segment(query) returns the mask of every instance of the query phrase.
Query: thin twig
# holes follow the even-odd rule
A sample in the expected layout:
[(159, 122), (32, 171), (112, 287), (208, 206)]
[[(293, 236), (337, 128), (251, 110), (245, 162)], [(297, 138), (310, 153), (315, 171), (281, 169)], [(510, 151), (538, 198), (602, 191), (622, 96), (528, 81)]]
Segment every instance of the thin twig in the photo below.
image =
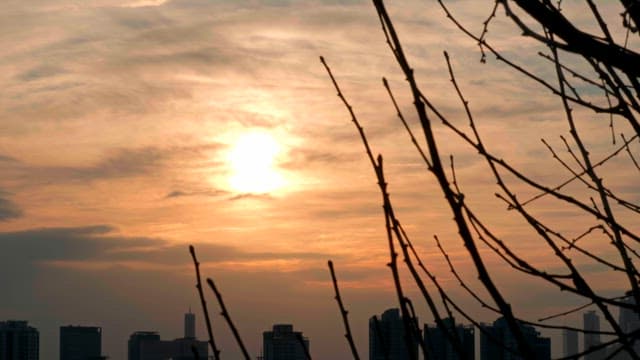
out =
[(345, 329), (345, 337), (347, 340), (354, 359), (359, 360), (360, 358), (356, 347), (354, 342), (349, 323), (348, 318), (348, 312), (345, 308), (340, 295), (337, 279), (334, 270), (333, 263), (330, 259), (328, 262), (335, 293), (335, 300), (337, 301), (343, 321)]
[(221, 295), (211, 278), (207, 278), (207, 282), (209, 286), (214, 293), (221, 309), (221, 315), (223, 316), (232, 332), (236, 341), (242, 352), (246, 360), (251, 360), (247, 350), (227, 310)]
[(210, 319), (207, 306), (202, 287), (201, 280), (200, 271), (199, 266), (200, 264), (197, 259), (194, 247), (190, 244), (189, 248), (194, 264), (196, 272), (196, 277), (197, 281), (196, 285), (202, 305), (204, 317), (209, 338), (209, 345), (211, 346), (215, 360), (220, 360), (220, 351), (217, 347), (215, 342)]

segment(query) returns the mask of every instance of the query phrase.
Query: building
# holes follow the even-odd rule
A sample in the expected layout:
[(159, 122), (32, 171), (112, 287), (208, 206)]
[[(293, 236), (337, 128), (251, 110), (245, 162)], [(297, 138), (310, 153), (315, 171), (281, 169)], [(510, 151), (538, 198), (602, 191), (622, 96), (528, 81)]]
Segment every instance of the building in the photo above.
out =
[(161, 341), (158, 332), (138, 331), (131, 334), (128, 343), (128, 360), (138, 360), (142, 359), (142, 350), (143, 344), (146, 344)]
[[(389, 360), (410, 360), (418, 355), (418, 339), (410, 335), (409, 341), (406, 340), (404, 322), (400, 314), (399, 309), (395, 308), (386, 310), (381, 316), (380, 320), (374, 315), (369, 321), (369, 360), (382, 360), (386, 359), (385, 354), (389, 355)], [(411, 343), (411, 347), (407, 347), (407, 342)]]
[(142, 331), (134, 332), (130, 337), (128, 343), (128, 360), (195, 360), (193, 349), (197, 351), (199, 359), (208, 359), (208, 343), (205, 341), (200, 341), (195, 338), (195, 315), (190, 312), (184, 316), (184, 337), (172, 340), (161, 340), (160, 335), (156, 332)]
[[(626, 308), (621, 307), (619, 314), (619, 324), (621, 328), (624, 333), (631, 333), (636, 330), (640, 329), (640, 317), (638, 313), (632, 309)], [(636, 337), (632, 340), (634, 340), (632, 347), (637, 354), (640, 354), (640, 339)], [(635, 302), (630, 292), (629, 292), (627, 297), (621, 301), (629, 304), (634, 304)], [(630, 355), (623, 351), (616, 359), (631, 359)]]
[(196, 339), (195, 314), (191, 313), (191, 309), (189, 309), (189, 312), (184, 315), (184, 338), (191, 339)]
[[(500, 316), (492, 325), (482, 324), (480, 336), (480, 360), (519, 360), (523, 358), (519, 354), (516, 340), (508, 326), (506, 319)], [(529, 346), (535, 353), (536, 360), (547, 360), (551, 359), (551, 345), (550, 338), (541, 337), (539, 333), (534, 327), (520, 323), (520, 328)]]
[(198, 341), (194, 339), (178, 338), (180, 339), (168, 340), (146, 341), (142, 341), (140, 345), (140, 360), (194, 360), (195, 358), (193, 351), (193, 347), (197, 349), (199, 359), (207, 359), (208, 355), (208, 343), (203, 341)]
[(563, 332), (563, 354), (565, 357), (577, 354), (579, 353), (578, 344), (578, 332), (574, 330), (565, 329)]
[[(427, 353), (427, 358), (431, 360), (475, 360), (475, 351), (474, 330), (473, 326), (468, 326), (456, 325), (454, 318), (446, 318), (442, 320), (449, 335), (442, 331), (437, 325), (429, 326), (425, 324), (424, 329), (424, 342)], [(463, 356), (461, 358), (460, 353), (455, 346), (455, 342), (452, 342), (450, 336), (455, 336), (459, 339)]]
[(60, 360), (92, 360), (101, 358), (101, 341), (102, 329), (99, 327), (73, 326), (61, 326), (59, 337)]
[(33, 327), (29, 326), (27, 321), (0, 321), (0, 360), (39, 360), (39, 331)]
[[(583, 348), (585, 351), (593, 347), (601, 344), (600, 334), (596, 333), (589, 333), (589, 331), (594, 332), (600, 331), (600, 327), (599, 318), (595, 311), (588, 311), (583, 314), (583, 328), (585, 331), (583, 338), (584, 346)], [(604, 351), (595, 351), (584, 356), (584, 360), (599, 360), (605, 357)]]
[(293, 331), (293, 326), (289, 324), (277, 324), (273, 326), (272, 330), (263, 332), (263, 360), (307, 360), (306, 354), (309, 350), (309, 340), (302, 335), (302, 332), (297, 332)]

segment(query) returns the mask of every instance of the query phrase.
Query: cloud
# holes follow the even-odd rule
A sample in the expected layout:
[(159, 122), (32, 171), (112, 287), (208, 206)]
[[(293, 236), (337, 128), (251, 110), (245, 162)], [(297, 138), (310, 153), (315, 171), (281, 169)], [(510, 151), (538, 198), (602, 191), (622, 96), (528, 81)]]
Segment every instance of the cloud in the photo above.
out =
[(30, 69), (24, 72), (17, 75), (17, 79), (21, 81), (33, 81), (55, 76), (60, 74), (64, 74), (66, 71), (61, 67), (44, 64)]
[[(84, 168), (68, 168), (70, 175), (77, 179), (110, 178), (132, 176), (138, 174), (152, 172), (168, 154), (160, 149), (155, 147), (148, 147), (137, 149), (118, 149), (110, 156), (102, 160), (95, 165)], [(60, 168), (63, 172), (65, 168)]]
[(15, 163), (19, 161), (15, 158), (7, 155), (4, 155), (0, 154), (0, 162), (13, 163)]
[[(90, 164), (58, 165), (36, 165), (7, 156), (0, 155), (0, 162), (7, 162), (5, 180), (14, 180), (18, 179), (30, 184), (52, 183), (89, 182), (97, 180), (110, 180), (143, 176), (157, 177), (169, 170), (192, 166), (203, 167), (214, 169), (223, 164), (213, 161), (211, 154), (222, 148), (222, 144), (211, 142), (200, 144), (181, 146), (150, 146), (134, 148), (121, 147), (108, 150), (101, 156)], [(219, 190), (194, 192), (175, 191), (170, 193), (165, 197), (174, 197), (188, 195), (206, 195), (215, 196), (219, 194)]]
[[(0, 198), (0, 222), (22, 217), (23, 216), (23, 212), (21, 208), (11, 200), (1, 197)], [(0, 191), (0, 196), (2, 193)]]
[(344, 152), (340, 152), (329, 150), (325, 150), (308, 147), (307, 148), (299, 147), (293, 149), (288, 152), (288, 159), (281, 166), (288, 169), (299, 169), (304, 167), (308, 167), (316, 165), (336, 165), (342, 163), (349, 163), (355, 160), (359, 160), (363, 157), (360, 151), (360, 147), (355, 149), (359, 151)]
[(163, 168), (164, 163), (172, 154), (171, 150), (157, 147), (144, 147), (142, 148), (120, 148), (108, 151), (106, 155), (92, 164), (86, 165), (32, 165), (25, 162), (15, 163), (14, 170), (24, 181), (39, 183), (45, 181), (49, 183), (88, 182), (100, 179), (114, 179), (156, 174)]
[[(52, 261), (59, 265), (69, 262), (81, 262), (86, 264), (107, 262), (113, 265), (130, 263), (155, 265), (161, 267), (171, 265), (186, 265), (190, 263), (187, 245), (173, 243), (167, 240), (158, 238), (127, 236), (119, 234), (116, 227), (109, 225), (93, 225), (79, 227), (40, 228), (11, 232), (0, 232), (0, 245), (3, 250), (0, 264), (33, 263), (45, 264)], [(326, 259), (337, 256), (322, 252), (302, 251), (247, 251), (231, 245), (212, 243), (199, 243), (195, 246), (203, 262), (210, 263), (267, 261), (282, 260), (295, 260)]]
[(215, 189), (210, 190), (192, 191), (174, 190), (168, 193), (164, 198), (166, 199), (183, 197), (196, 196), (204, 196), (217, 197), (228, 193), (227, 191)]
[(2, 256), (4, 262), (20, 262), (24, 261), (33, 262), (48, 260), (62, 260), (95, 259), (109, 252), (122, 248), (131, 248), (139, 246), (147, 246), (157, 243), (157, 239), (126, 237), (111, 235), (117, 229), (108, 225), (91, 225), (93, 226), (58, 228), (41, 228), (12, 232), (6, 232), (0, 233), (0, 243), (3, 249)]
[(271, 200), (274, 198), (270, 195), (265, 193), (266, 194), (250, 193), (242, 193), (228, 198), (229, 201), (235, 201), (245, 199), (258, 199)]

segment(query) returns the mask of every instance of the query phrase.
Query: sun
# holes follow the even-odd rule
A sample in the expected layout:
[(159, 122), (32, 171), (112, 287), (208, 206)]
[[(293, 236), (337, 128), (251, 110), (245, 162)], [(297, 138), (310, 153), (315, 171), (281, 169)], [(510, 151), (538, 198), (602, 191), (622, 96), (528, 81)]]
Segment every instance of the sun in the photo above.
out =
[(266, 132), (249, 132), (240, 136), (235, 143), (228, 156), (228, 161), (232, 171), (229, 181), (231, 187), (236, 191), (243, 193), (249, 193), (262, 194), (271, 192), (283, 186), (284, 186), (284, 179), (280, 172), (278, 171), (276, 161), (282, 150), (280, 145), (273, 136)]

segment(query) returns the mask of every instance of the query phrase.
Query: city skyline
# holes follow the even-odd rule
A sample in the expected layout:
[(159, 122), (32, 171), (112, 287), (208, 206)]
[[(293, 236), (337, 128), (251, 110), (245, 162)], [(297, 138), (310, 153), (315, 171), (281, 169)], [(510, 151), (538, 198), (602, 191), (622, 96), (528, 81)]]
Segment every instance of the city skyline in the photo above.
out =
[[(0, 319), (25, 319), (40, 331), (40, 356), (58, 357), (58, 327), (71, 323), (103, 328), (102, 351), (116, 360), (126, 357), (125, 337), (136, 331), (154, 330), (173, 340), (182, 336), (184, 311), (190, 307), (201, 318), (194, 270), (187, 246), (196, 246), (203, 278), (213, 277), (251, 354), (259, 354), (262, 344), (261, 333), (275, 323), (294, 324), (313, 340), (312, 352), (319, 359), (345, 359), (350, 357), (326, 262), (332, 259), (359, 350), (368, 353), (368, 319), (382, 310), (397, 307), (381, 198), (360, 137), (318, 57), (323, 55), (366, 131), (374, 156), (383, 155), (386, 179), (397, 215), (422, 259), (456, 302), (480, 322), (492, 322), (496, 315), (462, 288), (448, 261), (481, 299), (495, 304), (485, 290), (441, 191), (401, 123), (380, 78), (385, 77), (420, 144), (424, 142), (406, 80), (387, 45), (376, 11), (368, 0), (4, 0), (0, 14), (0, 214)], [(490, 152), (551, 188), (572, 176), (541, 141), (560, 152), (570, 134), (561, 102), (549, 89), (507, 67), (457, 28), (435, 2), (411, 0), (387, 2), (422, 90), (454, 124), (472, 133), (443, 55), (444, 50)], [(435, 128), (446, 172), (455, 172), (457, 184), (474, 213), (527, 262), (566, 281), (566, 268), (535, 230), (495, 193), (502, 193), (478, 153), (438, 120)], [(620, 262), (608, 236), (595, 229), (582, 236), (589, 225), (606, 223), (576, 209), (562, 206), (522, 184), (513, 186), (521, 200), (532, 199), (532, 211), (557, 233), (602, 257), (606, 262), (596, 261), (557, 241), (599, 296), (616, 298), (628, 291), (624, 274), (603, 264)], [(518, 272), (478, 239), (479, 250), (493, 279), (518, 318), (534, 321), (586, 304), (584, 300)], [(555, 85), (552, 67), (536, 53), (549, 50), (523, 34), (500, 8), (487, 35), (498, 50)], [(619, 133), (633, 133), (627, 124), (585, 109), (574, 110), (594, 162), (607, 157), (620, 146)], [(622, 151), (599, 168), (615, 196), (634, 202), (640, 192), (637, 171)], [(494, 2), (458, 0), (449, 4), (457, 19), (480, 33)], [(221, 349), (231, 357), (240, 356), (233, 337), (224, 324), (211, 293), (206, 292)], [(432, 324), (432, 314), (400, 259), (400, 277), (421, 321)], [(592, 29), (596, 23), (586, 2), (564, 1), (562, 11), (581, 28)], [(599, 4), (615, 39), (625, 39), (618, 1)], [(637, 216), (620, 205), (612, 206), (621, 223), (637, 233)], [(575, 182), (562, 189), (589, 206), (589, 188)], [(562, 354), (561, 332), (541, 332), (552, 339), (552, 355)], [(582, 327), (582, 319), (577, 315), (549, 322)], [(640, 39), (632, 35), (625, 44), (636, 50)], [(203, 321), (196, 322), (197, 336), (203, 338)], [(576, 90), (593, 96), (592, 88), (581, 85)], [(565, 150), (560, 155), (579, 170)], [(444, 257), (435, 242), (436, 235), (448, 257)], [(426, 280), (426, 287), (436, 295), (436, 288)], [(639, 151), (634, 141), (628, 152)]]
[[(190, 347), (195, 343), (200, 354), (210, 353), (206, 332), (200, 337), (196, 336), (196, 317), (191, 308), (183, 315), (182, 336), (168, 340), (155, 330), (137, 330), (128, 335), (127, 345), (128, 351), (123, 360), (159, 359), (165, 354), (170, 357), (189, 358), (193, 355)], [(495, 342), (499, 340), (508, 347), (514, 347), (513, 337), (505, 325), (505, 319), (501, 317), (490, 323), (479, 324), (481, 328), (458, 322), (451, 318), (441, 319), (448, 332), (455, 329), (465, 359), (495, 360), (513, 358), (513, 354)], [(370, 316), (368, 323), (369, 360), (384, 359), (387, 351), (392, 360), (408, 359), (404, 335), (404, 325), (399, 308), (388, 308), (379, 315)], [(300, 347), (300, 341), (304, 342), (306, 348), (312, 355), (311, 340), (300, 331), (295, 331), (292, 324), (275, 323), (263, 332), (259, 352), (251, 357), (260, 360), (306, 360), (304, 349)], [(101, 352), (102, 328), (91, 325), (65, 325), (59, 327), (59, 360), (105, 359), (115, 358)], [(29, 320), (0, 320), (0, 359), (9, 348), (30, 349), (31, 360), (48, 359), (39, 356), (39, 329), (29, 324)], [(458, 350), (437, 325), (424, 323), (421, 344), (413, 343), (419, 359), (423, 358), (423, 346), (433, 360), (460, 359)], [(562, 356), (573, 355), (601, 342), (599, 337), (571, 330), (562, 330)], [(537, 328), (524, 324), (520, 324), (536, 352), (536, 360), (547, 360), (551, 358), (550, 351), (553, 341), (549, 338), (542, 337)], [(599, 317), (596, 311), (588, 310), (581, 313), (583, 320), (582, 329), (589, 331), (599, 331)], [(36, 335), (30, 337), (29, 343), (22, 343), (7, 347), (6, 331), (28, 332)], [(622, 310), (618, 315), (626, 331), (637, 329), (640, 317)], [(587, 359), (601, 359), (611, 354), (612, 347), (587, 355)], [(614, 359), (628, 359), (622, 354), (617, 354)], [(246, 334), (245, 338), (251, 338), (251, 334)]]

